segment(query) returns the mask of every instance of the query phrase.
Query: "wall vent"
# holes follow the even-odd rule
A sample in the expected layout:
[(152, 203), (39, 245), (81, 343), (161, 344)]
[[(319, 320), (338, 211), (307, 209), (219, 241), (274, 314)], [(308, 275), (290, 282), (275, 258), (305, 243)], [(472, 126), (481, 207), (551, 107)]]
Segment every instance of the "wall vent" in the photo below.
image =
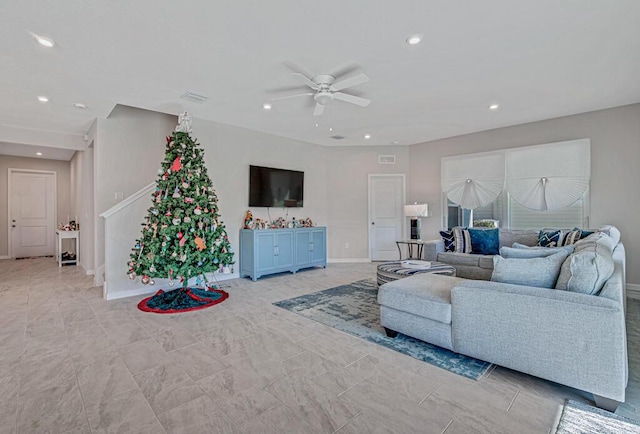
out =
[(378, 159), (379, 164), (396, 164), (396, 156), (394, 155), (380, 155), (379, 154)]
[(337, 140), (341, 140), (345, 138), (344, 136), (339, 135), (338, 135), (331, 136), (332, 139)]
[(192, 102), (199, 103), (203, 103), (208, 100), (208, 98), (204, 96), (200, 95), (190, 92), (185, 92), (181, 97), (181, 98)]

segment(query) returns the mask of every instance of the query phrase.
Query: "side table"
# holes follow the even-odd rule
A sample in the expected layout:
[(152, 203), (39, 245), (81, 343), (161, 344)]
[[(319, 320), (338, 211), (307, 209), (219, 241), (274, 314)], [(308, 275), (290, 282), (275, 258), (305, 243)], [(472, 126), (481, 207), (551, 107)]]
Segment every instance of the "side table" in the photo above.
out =
[[(410, 240), (405, 240), (395, 241), (399, 251), (399, 259), (402, 260), (402, 255), (401, 244), (407, 244), (408, 255), (406, 259), (416, 259), (421, 260), (422, 258), (424, 244), (428, 242), (421, 240), (414, 239)], [(417, 246), (417, 254), (415, 257), (413, 254), (413, 246)]]
[[(56, 236), (57, 240), (56, 245), (56, 257), (60, 268), (64, 264), (71, 264), (69, 263), (77, 264), (79, 256), (79, 231), (72, 231), (56, 230)], [(75, 239), (75, 260), (62, 260), (62, 239)]]

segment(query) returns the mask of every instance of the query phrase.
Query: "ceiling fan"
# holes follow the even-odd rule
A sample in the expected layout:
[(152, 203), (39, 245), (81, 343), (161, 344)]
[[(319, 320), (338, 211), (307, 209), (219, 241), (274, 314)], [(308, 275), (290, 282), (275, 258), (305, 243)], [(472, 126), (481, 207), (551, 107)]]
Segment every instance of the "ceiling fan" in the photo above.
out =
[(335, 75), (325, 74), (319, 74), (310, 78), (304, 74), (296, 71), (291, 74), (303, 80), (304, 84), (313, 90), (313, 92), (304, 93), (275, 98), (272, 100), (278, 100), (304, 96), (313, 96), (315, 103), (314, 116), (318, 116), (323, 114), (325, 106), (330, 103), (335, 99), (365, 107), (369, 105), (371, 100), (342, 92), (341, 90), (368, 82), (369, 78), (365, 74), (361, 74), (337, 81)]

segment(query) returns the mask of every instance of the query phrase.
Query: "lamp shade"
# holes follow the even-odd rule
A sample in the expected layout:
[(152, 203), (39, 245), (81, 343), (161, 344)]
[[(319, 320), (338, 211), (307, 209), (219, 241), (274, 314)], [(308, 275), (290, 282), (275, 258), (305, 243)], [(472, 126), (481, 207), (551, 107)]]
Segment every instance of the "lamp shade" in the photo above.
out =
[(413, 203), (415, 204), (404, 205), (404, 215), (408, 217), (424, 217), (428, 216), (428, 204), (421, 204)]

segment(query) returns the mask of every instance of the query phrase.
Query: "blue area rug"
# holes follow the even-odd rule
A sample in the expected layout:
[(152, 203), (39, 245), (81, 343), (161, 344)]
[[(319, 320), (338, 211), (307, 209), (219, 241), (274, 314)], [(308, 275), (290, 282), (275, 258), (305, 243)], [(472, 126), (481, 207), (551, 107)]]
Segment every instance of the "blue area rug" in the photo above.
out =
[(368, 279), (306, 295), (273, 303), (277, 306), (358, 337), (383, 346), (465, 377), (477, 380), (491, 367), (490, 363), (455, 353), (443, 348), (400, 334), (395, 338), (388, 338), (380, 324), (379, 307), (377, 300), (378, 289), (375, 282)]
[(604, 410), (577, 402), (569, 399), (565, 404), (556, 432), (556, 434), (577, 434), (588, 433), (609, 434), (632, 433), (640, 433), (640, 424), (636, 421), (609, 412)]

